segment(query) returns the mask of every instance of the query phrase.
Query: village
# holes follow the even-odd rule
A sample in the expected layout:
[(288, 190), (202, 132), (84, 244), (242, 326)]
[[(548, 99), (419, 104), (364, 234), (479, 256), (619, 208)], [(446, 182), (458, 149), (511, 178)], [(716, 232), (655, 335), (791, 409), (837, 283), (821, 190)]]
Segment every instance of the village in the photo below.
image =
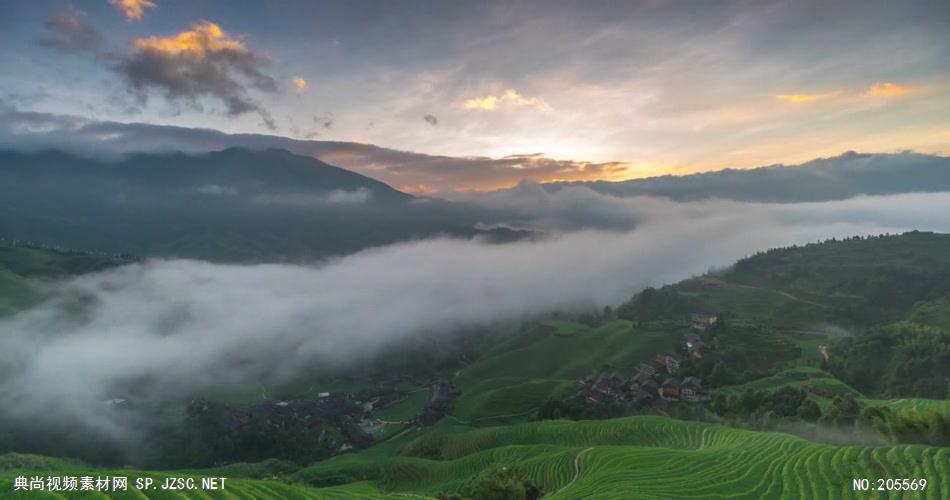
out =
[(407, 391), (394, 388), (368, 389), (356, 392), (320, 392), (315, 399), (291, 399), (265, 402), (248, 406), (234, 406), (197, 399), (192, 401), (188, 408), (189, 414), (214, 422), (231, 432), (239, 432), (250, 429), (269, 429), (277, 432), (306, 433), (321, 441), (326, 436), (328, 424), (338, 428), (345, 440), (338, 451), (371, 445), (387, 424), (401, 424), (417, 428), (431, 426), (447, 414), (458, 392), (447, 379), (436, 379), (430, 383), (430, 398), (417, 416), (408, 421), (388, 422), (377, 417), (376, 412), (405, 400), (408, 396)]
[(702, 380), (696, 377), (688, 376), (681, 379), (676, 377), (685, 359), (699, 361), (712, 350), (703, 337), (706, 332), (719, 324), (719, 315), (693, 313), (690, 317), (690, 329), (684, 336), (681, 347), (682, 355), (665, 352), (657, 354), (651, 362), (641, 362), (635, 369), (637, 373), (633, 377), (628, 377), (618, 371), (600, 373), (577, 381), (578, 390), (574, 397), (590, 405), (609, 403), (616, 403), (638, 407), (647, 407), (666, 406), (673, 401), (696, 402), (704, 402), (711, 399), (711, 391), (702, 385)]

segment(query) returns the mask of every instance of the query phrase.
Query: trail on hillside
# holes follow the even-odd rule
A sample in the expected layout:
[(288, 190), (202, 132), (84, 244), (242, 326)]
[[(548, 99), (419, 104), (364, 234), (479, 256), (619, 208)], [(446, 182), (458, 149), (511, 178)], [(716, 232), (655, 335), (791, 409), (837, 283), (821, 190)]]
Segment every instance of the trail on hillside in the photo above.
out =
[(804, 299), (782, 289), (776, 289), (738, 283), (727, 281), (721, 277), (713, 276), (706, 276), (701, 278), (702, 283), (725, 288), (730, 288), (728, 287), (761, 290), (776, 293), (789, 299), (827, 309), (828, 305)]
[(453, 415), (447, 415), (446, 418), (450, 418), (461, 424), (468, 425), (478, 421), (495, 419), (511, 417), (523, 416), (529, 414), (538, 410), (540, 408), (532, 408), (525, 411), (515, 413), (489, 416), (479, 417), (469, 420), (463, 420)]
[(595, 448), (593, 447), (588, 447), (588, 448), (581, 450), (576, 456), (574, 460), (575, 473), (574, 476), (569, 483), (552, 494), (552, 496), (556, 496), (571, 486), (579, 477), (581, 471), (580, 468), (580, 460), (584, 454)]

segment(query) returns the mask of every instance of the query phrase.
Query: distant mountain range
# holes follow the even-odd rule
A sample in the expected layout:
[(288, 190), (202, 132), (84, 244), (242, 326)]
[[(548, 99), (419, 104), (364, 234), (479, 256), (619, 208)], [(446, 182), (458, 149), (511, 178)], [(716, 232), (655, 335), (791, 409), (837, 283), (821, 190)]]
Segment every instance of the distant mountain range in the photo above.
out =
[(477, 223), (492, 220), (487, 210), (439, 200), (417, 198), (396, 190), (383, 183), (311, 158), (273, 149), (260, 151), (233, 148), (204, 154), (135, 154), (116, 161), (96, 160), (57, 151), (30, 153), (0, 151), (0, 238), (99, 252), (129, 253), (142, 256), (186, 257), (222, 261), (263, 260), (303, 260), (341, 254), (397, 241), (441, 235), (469, 237), (481, 234), (502, 238), (513, 236), (474, 229)]
[[(532, 220), (545, 214), (524, 213), (486, 197), (476, 204), (414, 197), (368, 177), (287, 150), (230, 148), (208, 153), (142, 153), (104, 159), (51, 150), (29, 153), (0, 150), (0, 240), (13, 240), (79, 250), (149, 256), (194, 258), (218, 261), (301, 261), (346, 254), (369, 247), (441, 235), (459, 237), (484, 236), (493, 241), (511, 241), (531, 234), (505, 227), (534, 227)], [(619, 182), (582, 182), (542, 184), (551, 193), (569, 187), (586, 187), (609, 196), (658, 196), (684, 201), (718, 198), (742, 201), (783, 203), (837, 200), (863, 195), (950, 191), (950, 158), (910, 153), (888, 154), (860, 154), (851, 152), (834, 158), (818, 159), (795, 167), (773, 166), (747, 170), (728, 170), (684, 176), (667, 176)]]
[(544, 184), (547, 190), (556, 191), (569, 186), (584, 186), (601, 193), (617, 196), (661, 196), (680, 201), (720, 198), (742, 201), (786, 203), (836, 200), (845, 199), (860, 195), (879, 195), (918, 192), (950, 191), (950, 157), (945, 157), (912, 153), (882, 154), (865, 154), (850, 152), (836, 157), (816, 159), (798, 166), (777, 165), (745, 170), (728, 169), (719, 171), (681, 176), (671, 175), (617, 182), (598, 181), (588, 182), (568, 182)]

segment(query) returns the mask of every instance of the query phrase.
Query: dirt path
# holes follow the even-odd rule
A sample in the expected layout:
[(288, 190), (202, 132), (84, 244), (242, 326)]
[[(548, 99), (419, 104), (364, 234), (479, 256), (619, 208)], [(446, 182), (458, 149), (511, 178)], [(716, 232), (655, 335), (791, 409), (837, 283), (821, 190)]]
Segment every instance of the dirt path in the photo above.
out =
[(827, 308), (828, 305), (807, 300), (796, 296), (784, 290), (760, 287), (751, 285), (741, 284), (727, 281), (719, 277), (711, 276), (701, 277), (701, 282), (705, 284), (726, 288), (738, 288), (762, 290), (776, 293), (793, 300), (823, 308)]
[(595, 448), (593, 447), (588, 447), (577, 454), (574, 460), (575, 473), (574, 476), (569, 483), (552, 494), (552, 496), (556, 496), (571, 486), (579, 477), (581, 471), (580, 466), (580, 460), (584, 454)]
[(480, 417), (470, 420), (463, 420), (453, 415), (447, 415), (445, 418), (454, 420), (458, 423), (465, 425), (470, 425), (474, 423), (479, 421), (503, 418), (511, 417), (522, 416), (529, 414), (538, 410), (538, 408), (534, 408), (521, 412), (508, 414)]

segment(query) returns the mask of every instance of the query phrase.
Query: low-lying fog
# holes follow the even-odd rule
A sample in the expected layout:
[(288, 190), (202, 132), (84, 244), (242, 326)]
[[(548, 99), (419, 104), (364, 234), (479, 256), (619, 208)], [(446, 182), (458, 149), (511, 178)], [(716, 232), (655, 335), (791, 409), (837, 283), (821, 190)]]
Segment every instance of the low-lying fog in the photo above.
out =
[(1, 409), (19, 416), (71, 418), (99, 428), (115, 430), (102, 401), (113, 396), (116, 385), (131, 380), (151, 380), (157, 391), (182, 396), (194, 391), (289, 376), (304, 366), (355, 362), (421, 332), (451, 335), (458, 328), (545, 313), (621, 303), (645, 286), (669, 283), (725, 265), (758, 250), (834, 237), (899, 232), (912, 229), (950, 231), (950, 193), (862, 197), (844, 201), (782, 205), (717, 201), (678, 203), (664, 199), (608, 197), (580, 188), (551, 193), (525, 186), (518, 190), (487, 195), (477, 202), (519, 211), (526, 221), (552, 235), (541, 240), (502, 244), (444, 239), (411, 242), (373, 249), (312, 266), (267, 264), (240, 266), (181, 260), (154, 260), (55, 284), (54, 298), (37, 307), (0, 321), (0, 361), (7, 375), (0, 384)]

